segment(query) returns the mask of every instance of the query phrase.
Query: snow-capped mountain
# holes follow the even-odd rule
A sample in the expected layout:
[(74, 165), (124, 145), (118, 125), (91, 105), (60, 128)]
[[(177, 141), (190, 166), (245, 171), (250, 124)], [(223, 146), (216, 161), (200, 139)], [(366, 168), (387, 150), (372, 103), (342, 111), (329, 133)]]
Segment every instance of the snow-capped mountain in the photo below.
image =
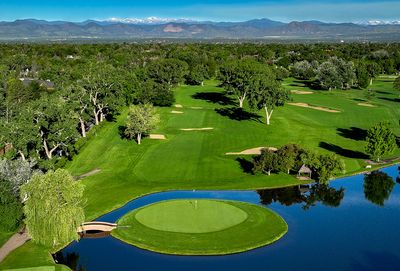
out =
[(367, 21), (361, 22), (358, 24), (365, 25), (377, 26), (382, 25), (400, 25), (400, 20), (388, 21), (390, 20), (371, 20)]
[(174, 18), (165, 18), (153, 17), (149, 17), (147, 18), (110, 18), (105, 20), (105, 22), (114, 23), (138, 24), (155, 24), (176, 23), (185, 23), (194, 22), (194, 20), (187, 19), (181, 18), (178, 19)]

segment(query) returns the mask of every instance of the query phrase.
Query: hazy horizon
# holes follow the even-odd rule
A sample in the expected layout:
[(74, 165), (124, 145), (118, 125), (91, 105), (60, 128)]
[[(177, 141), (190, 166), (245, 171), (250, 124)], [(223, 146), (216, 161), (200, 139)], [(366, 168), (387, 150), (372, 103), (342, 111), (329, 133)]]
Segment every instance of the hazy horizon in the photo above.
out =
[(23, 0), (4, 3), (0, 3), (0, 21), (14, 21), (20, 19), (34, 19), (52, 21), (64, 21), (81, 22), (87, 20), (106, 20), (112, 18), (126, 18), (145, 19), (149, 17), (198, 20), (196, 21), (243, 21), (260, 18), (266, 18), (283, 22), (315, 20), (334, 23), (347, 22), (362, 22), (375, 20), (390, 21), (399, 20), (398, 10), (400, 10), (400, 2), (392, 0), (379, 1), (373, 0), (362, 1), (358, 0), (345, 1), (341, 0), (335, 1), (327, 0), (303, 1), (287, 0), (279, 1), (275, 0), (263, 1), (252, 0), (248, 1), (238, 0), (187, 0), (183, 5), (180, 1), (172, 0), (167, 2), (159, 0), (141, 1), (117, 0), (113, 1), (107, 0), (88, 0), (84, 2), (76, 0), (69, 1), (31, 0), (32, 1)]

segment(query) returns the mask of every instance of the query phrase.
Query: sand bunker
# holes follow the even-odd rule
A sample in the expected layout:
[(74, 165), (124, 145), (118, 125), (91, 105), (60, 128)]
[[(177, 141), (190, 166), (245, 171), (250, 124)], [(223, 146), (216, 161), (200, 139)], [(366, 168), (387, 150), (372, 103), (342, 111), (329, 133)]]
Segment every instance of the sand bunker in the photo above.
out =
[(165, 135), (159, 134), (150, 134), (149, 137), (151, 139), (161, 140), (165, 140), (166, 139)]
[(173, 114), (183, 114), (183, 112), (181, 111), (176, 111), (174, 110), (170, 112)]
[(203, 109), (203, 107), (189, 107), (192, 109)]
[(88, 172), (77, 177), (78, 180), (94, 175), (100, 172), (102, 170), (98, 168), (97, 168), (95, 169), (94, 169)]
[(258, 147), (249, 149), (239, 152), (229, 152), (225, 154), (228, 155), (260, 155), (262, 150), (263, 149), (267, 149), (272, 152), (275, 152), (279, 149), (272, 147)]
[(175, 104), (174, 106), (177, 108), (182, 108), (184, 107), (180, 104)]
[(207, 127), (203, 128), (182, 128), (179, 130), (184, 131), (201, 131), (212, 130), (215, 128), (210, 127)]
[(313, 94), (313, 92), (309, 91), (292, 90), (291, 89), (291, 93), (296, 94), (302, 95)]
[(367, 107), (375, 107), (377, 106), (367, 103), (359, 103), (356, 105)]
[(323, 107), (315, 106), (310, 105), (306, 103), (287, 103), (290, 105), (301, 107), (314, 109), (317, 110), (332, 113), (340, 113), (340, 111)]

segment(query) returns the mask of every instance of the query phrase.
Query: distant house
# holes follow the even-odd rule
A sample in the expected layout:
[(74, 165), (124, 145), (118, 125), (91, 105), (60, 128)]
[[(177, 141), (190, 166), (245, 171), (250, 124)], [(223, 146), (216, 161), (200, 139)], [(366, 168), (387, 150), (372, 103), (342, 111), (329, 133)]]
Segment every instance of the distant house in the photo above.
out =
[(49, 80), (43, 80), (31, 78), (20, 78), (24, 86), (29, 86), (31, 83), (36, 82), (42, 87), (44, 87), (49, 90), (51, 90), (55, 88), (55, 84)]

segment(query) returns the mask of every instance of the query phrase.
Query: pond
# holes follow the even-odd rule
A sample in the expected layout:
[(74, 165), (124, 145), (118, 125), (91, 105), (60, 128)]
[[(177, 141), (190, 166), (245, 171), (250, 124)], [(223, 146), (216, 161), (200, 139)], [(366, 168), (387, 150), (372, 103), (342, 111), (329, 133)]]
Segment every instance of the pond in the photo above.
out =
[(132, 201), (123, 207), (97, 219), (101, 221), (114, 222), (129, 211), (148, 204), (169, 199), (194, 198), (206, 198), (236, 200), (267, 206), (275, 211), (285, 219), (289, 227), (289, 231), (282, 239), (268, 246), (242, 253), (223, 256), (172, 256), (146, 251), (124, 243), (110, 236), (95, 239), (85, 238), (73, 243), (55, 255), (57, 261), (69, 266), (74, 270), (86, 271), (111, 270), (221, 270), (354, 270), (400, 270), (400, 190), (398, 166), (393, 166), (374, 173), (343, 178), (331, 182), (329, 186), (316, 185), (257, 191), (184, 191), (166, 192), (149, 195)]

